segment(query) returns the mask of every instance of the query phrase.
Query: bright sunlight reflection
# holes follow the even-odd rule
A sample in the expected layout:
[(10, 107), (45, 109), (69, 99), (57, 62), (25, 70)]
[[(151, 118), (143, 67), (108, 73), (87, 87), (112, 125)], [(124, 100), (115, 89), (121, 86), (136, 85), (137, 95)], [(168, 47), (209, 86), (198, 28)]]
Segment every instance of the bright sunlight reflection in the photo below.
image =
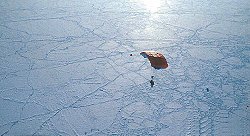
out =
[(138, 0), (139, 2), (145, 6), (146, 10), (147, 10), (151, 13), (153, 13), (157, 12), (159, 7), (162, 6), (163, 3), (162, 0)]

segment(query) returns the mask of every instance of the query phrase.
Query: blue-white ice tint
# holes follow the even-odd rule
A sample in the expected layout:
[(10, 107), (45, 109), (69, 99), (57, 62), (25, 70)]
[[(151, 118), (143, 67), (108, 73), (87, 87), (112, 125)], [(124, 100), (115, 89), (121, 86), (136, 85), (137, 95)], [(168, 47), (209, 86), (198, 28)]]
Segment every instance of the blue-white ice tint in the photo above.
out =
[[(250, 0), (67, 0), (0, 0), (0, 134), (4, 136), (32, 135), (95, 136), (118, 135), (135, 136), (139, 135), (176, 136), (196, 135), (235, 136), (250, 135), (249, 95), (250, 87)], [(145, 50), (154, 50), (163, 53), (168, 62), (169, 68), (162, 70), (156, 70), (150, 66), (148, 60), (141, 57), (139, 53)], [(150, 87), (151, 76), (154, 76), (154, 86)]]

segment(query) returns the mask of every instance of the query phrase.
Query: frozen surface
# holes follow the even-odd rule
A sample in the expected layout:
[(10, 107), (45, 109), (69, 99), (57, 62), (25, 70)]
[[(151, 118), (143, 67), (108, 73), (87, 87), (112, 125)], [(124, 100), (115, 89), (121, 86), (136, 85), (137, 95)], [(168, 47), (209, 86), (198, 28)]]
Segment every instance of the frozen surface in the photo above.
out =
[[(78, 136), (87, 135), (91, 136), (122, 135), (143, 135), (173, 136), (180, 135), (216, 135), (221, 136), (236, 135), (245, 136), (250, 135), (250, 112), (249, 108), (250, 70), (250, 0), (124, 0), (0, 0), (0, 132), (1, 136), (34, 135), (74, 135)], [(154, 70), (146, 59), (138, 54), (144, 50), (155, 50), (163, 53), (169, 62), (169, 68), (162, 70)], [(151, 88), (149, 82), (151, 75), (155, 75), (155, 86)]]

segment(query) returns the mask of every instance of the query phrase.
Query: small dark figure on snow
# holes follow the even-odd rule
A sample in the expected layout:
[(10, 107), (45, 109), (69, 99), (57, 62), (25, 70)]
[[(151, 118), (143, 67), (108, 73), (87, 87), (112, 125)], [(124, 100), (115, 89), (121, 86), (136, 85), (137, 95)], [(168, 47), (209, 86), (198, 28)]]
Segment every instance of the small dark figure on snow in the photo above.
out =
[(209, 90), (210, 89), (206, 88), (206, 91), (209, 92)]
[(153, 77), (155, 76), (151, 76), (151, 79), (150, 82), (152, 88), (154, 85)]
[(154, 85), (154, 81), (152, 80), (150, 80), (151, 86), (152, 88)]

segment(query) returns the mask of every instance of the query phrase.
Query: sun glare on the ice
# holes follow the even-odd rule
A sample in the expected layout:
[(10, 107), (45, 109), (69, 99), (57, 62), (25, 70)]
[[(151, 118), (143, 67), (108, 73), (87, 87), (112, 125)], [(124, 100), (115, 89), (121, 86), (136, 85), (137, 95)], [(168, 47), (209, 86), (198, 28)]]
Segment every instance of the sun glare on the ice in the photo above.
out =
[(141, 2), (143, 6), (144, 4), (145, 9), (149, 11), (150, 13), (154, 13), (158, 11), (159, 9), (159, 7), (161, 7), (163, 3), (162, 0), (139, 0), (140, 4)]

